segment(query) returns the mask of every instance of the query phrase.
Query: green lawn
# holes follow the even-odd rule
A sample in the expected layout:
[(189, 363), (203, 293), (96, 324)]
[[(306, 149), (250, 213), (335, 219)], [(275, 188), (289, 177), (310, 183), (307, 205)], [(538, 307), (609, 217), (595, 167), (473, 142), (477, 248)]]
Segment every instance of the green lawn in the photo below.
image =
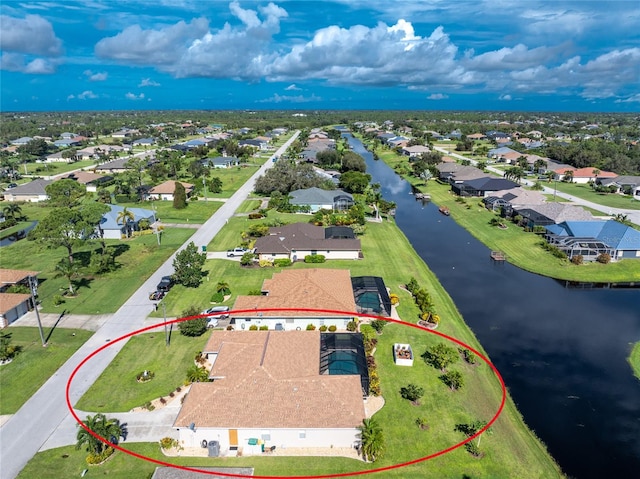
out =
[[(164, 327), (154, 332), (132, 337), (113, 361), (75, 406), (80, 410), (96, 412), (109, 412), (128, 411), (135, 407), (143, 406), (147, 401), (167, 395), (184, 384), (187, 369), (192, 365), (196, 353), (202, 350), (206, 342), (206, 337), (190, 338), (180, 334), (175, 325), (171, 325), (170, 347), (166, 347)], [(155, 375), (151, 381), (138, 383), (135, 376), (145, 370), (152, 371)], [(119, 394), (112, 394), (117, 390)]]
[(258, 200), (245, 200), (236, 211), (236, 214), (241, 213), (248, 213), (257, 210), (260, 206), (262, 201)]
[[(119, 253), (116, 260), (120, 266), (117, 270), (101, 276), (84, 275), (74, 280), (79, 294), (75, 297), (66, 299), (60, 307), (53, 304), (53, 297), (69, 286), (65, 277), (55, 277), (55, 264), (67, 254), (65, 248), (48, 249), (33, 241), (23, 240), (2, 249), (2, 263), (4, 268), (34, 270), (39, 271), (39, 298), (44, 312), (58, 313), (64, 311), (69, 314), (99, 314), (115, 312), (130, 296), (169, 256), (193, 234), (194, 229), (168, 228), (162, 233), (162, 243), (158, 247), (156, 235), (149, 235), (127, 240), (107, 240), (107, 245), (118, 247)], [(84, 264), (88, 264), (90, 251), (100, 248), (97, 242), (77, 249), (74, 258)]]
[(209, 201), (189, 201), (186, 208), (182, 209), (174, 209), (172, 201), (148, 201), (136, 203), (118, 203), (119, 206), (130, 208), (142, 208), (151, 210), (155, 207), (157, 217), (163, 223), (169, 223), (186, 224), (190, 223), (197, 224), (201, 224), (205, 222), (222, 206), (222, 202), (211, 200)]
[(214, 193), (208, 192), (208, 198), (229, 198), (256, 172), (264, 161), (253, 158), (251, 159), (253, 163), (249, 165), (235, 166), (231, 168), (225, 168), (213, 169), (210, 175), (212, 177), (218, 177), (222, 182), (222, 193)]
[[(438, 379), (440, 372), (428, 367), (418, 357), (412, 369), (393, 366), (390, 352), (393, 342), (410, 342), (416, 354), (421, 355), (427, 346), (437, 341), (433, 336), (425, 332), (398, 325), (388, 325), (379, 341), (376, 357), (378, 362), (386, 406), (377, 416), (384, 430), (388, 448), (387, 455), (374, 465), (384, 466), (425, 456), (462, 440), (463, 436), (453, 430), (456, 424), (480, 419), (489, 420), (499, 406), (501, 394), (499, 383), (487, 365), (469, 366), (459, 362), (454, 368), (463, 372), (467, 384), (460, 392), (451, 392)], [(318, 265), (295, 264), (293, 268), (319, 267), (349, 269), (352, 276), (380, 274), (391, 291), (400, 295), (399, 315), (407, 321), (416, 321), (418, 311), (408, 293), (399, 287), (413, 277), (430, 292), (442, 320), (439, 331), (453, 336), (482, 351), (475, 337), (465, 324), (455, 306), (434, 275), (419, 258), (407, 240), (391, 221), (378, 224), (369, 224), (362, 240), (364, 259), (356, 261), (332, 261)], [(559, 477), (560, 473), (543, 446), (525, 426), (512, 402), (508, 399), (504, 412), (493, 428), (493, 434), (483, 438), (482, 447), (487, 456), (478, 461), (463, 450), (457, 450), (444, 456), (406, 470), (385, 473), (385, 477), (460, 477), (464, 474), (474, 477)], [(217, 281), (224, 280), (230, 285), (233, 295), (228, 304), (233, 304), (237, 295), (259, 287), (265, 278), (270, 278), (277, 270), (273, 268), (242, 268), (236, 261), (212, 260), (207, 262), (210, 279), (196, 289), (188, 291), (175, 287), (167, 297), (167, 312), (179, 312), (193, 302), (203, 308)], [(127, 377), (127, 384), (118, 383), (121, 398), (136, 397), (119, 408), (124, 409), (154, 398), (167, 391), (156, 391), (146, 396), (139, 394), (138, 384), (128, 379), (145, 367), (146, 362), (135, 359), (144, 346), (137, 344), (129, 351), (121, 354), (105, 373), (104, 385), (96, 385), (103, 393), (93, 395), (99, 397), (112, 389), (118, 378)], [(420, 407), (413, 406), (399, 397), (399, 388), (411, 382), (421, 385), (427, 392)], [(245, 226), (241, 218), (235, 218), (221, 231), (230, 230), (230, 237), (238, 234)], [(291, 475), (297, 472), (288, 461), (283, 469), (267, 467), (262, 473), (274, 474), (280, 471)], [(415, 424), (416, 417), (426, 417), (432, 429), (423, 432)], [(150, 348), (145, 349), (145, 356), (155, 358), (166, 349), (159, 339), (156, 347), (161, 351), (151, 353)], [(328, 466), (323, 461), (317, 472), (335, 472), (337, 465)], [(245, 460), (244, 464), (262, 464), (262, 458)], [(181, 378), (185, 368), (180, 362), (178, 367), (176, 380)], [(135, 360), (135, 366), (114, 367)], [(347, 467), (351, 461), (335, 460)], [(306, 467), (303, 474), (317, 471)], [(175, 386), (169, 381), (167, 388)]]
[(11, 227), (0, 230), (0, 239), (5, 238), (18, 232), (23, 230), (33, 223), (30, 221), (22, 221)]
[(633, 347), (630, 355), (628, 359), (635, 376), (640, 380), (640, 342), (637, 342)]
[[(39, 163), (28, 163), (27, 168), (28, 174), (33, 174), (43, 176), (51, 176), (91, 166), (95, 166), (96, 162), (92, 160), (83, 160), (71, 163), (47, 163), (43, 164)], [(24, 165), (22, 165), (18, 168), (21, 174), (24, 173)]]
[(552, 188), (557, 187), (558, 191), (578, 197), (588, 201), (610, 207), (631, 210), (640, 210), (640, 202), (627, 195), (598, 193), (593, 190), (590, 185), (585, 184), (558, 182), (552, 183), (542, 183), (547, 187)]
[(10, 327), (4, 331), (12, 334), (12, 345), (17, 345), (23, 348), (11, 363), (0, 367), (0, 414), (13, 414), (25, 403), (80, 346), (86, 342), (93, 333), (85, 330), (56, 328), (52, 333), (51, 328), (44, 328), (45, 341), (48, 337), (48, 346), (43, 348), (38, 329), (29, 327)]

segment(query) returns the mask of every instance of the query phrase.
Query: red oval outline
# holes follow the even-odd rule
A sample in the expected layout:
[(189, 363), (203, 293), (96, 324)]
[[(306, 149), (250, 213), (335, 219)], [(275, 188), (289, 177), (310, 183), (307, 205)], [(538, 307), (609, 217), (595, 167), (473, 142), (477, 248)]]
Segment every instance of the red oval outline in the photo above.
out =
[(216, 316), (220, 314), (256, 313), (257, 309), (233, 310), (228, 312), (196, 315), (177, 319), (149, 326), (126, 334), (103, 345), (88, 355), (76, 366), (68, 379), (65, 391), (65, 397), (68, 409), (78, 424), (93, 436), (111, 447), (134, 457), (159, 465), (207, 475), (217, 475), (227, 477), (262, 479), (323, 479), (355, 476), (376, 473), (400, 468), (426, 461), (445, 454), (454, 450), (473, 440), (487, 430), (498, 418), (503, 411), (506, 400), (506, 386), (502, 377), (498, 370), (488, 358), (472, 347), (458, 339), (435, 330), (428, 329), (416, 324), (390, 318), (368, 314), (347, 311), (306, 308), (262, 308), (259, 312), (280, 312), (285, 311), (326, 313), (378, 319), (411, 327), (434, 334), (468, 349), (481, 358), (493, 371), (500, 383), (502, 394), (500, 405), (496, 413), (481, 430), (464, 440), (438, 452), (423, 457), (397, 464), (369, 470), (330, 474), (297, 476), (283, 476), (249, 475), (206, 471), (193, 467), (176, 465), (139, 454), (133, 451), (125, 449), (120, 446), (109, 441), (88, 429), (77, 415), (70, 401), (69, 395), (72, 382), (79, 369), (100, 352), (118, 342), (144, 332), (154, 330), (167, 325), (198, 318)]

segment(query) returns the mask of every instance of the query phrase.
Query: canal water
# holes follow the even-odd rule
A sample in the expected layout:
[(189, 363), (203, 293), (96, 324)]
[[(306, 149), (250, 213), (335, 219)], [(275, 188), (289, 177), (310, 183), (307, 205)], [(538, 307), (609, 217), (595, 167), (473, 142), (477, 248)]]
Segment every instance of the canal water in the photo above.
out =
[(505, 380), (508, 389), (528, 425), (541, 439), (567, 475), (578, 478), (640, 477), (640, 380), (635, 378), (626, 360), (633, 342), (640, 340), (640, 289), (625, 288), (595, 289), (569, 288), (562, 282), (523, 271), (507, 263), (496, 263), (491, 260), (488, 249), (451, 218), (439, 213), (436, 204), (419, 202), (410, 194), (412, 187), (383, 162), (374, 160), (359, 140), (347, 135), (354, 152), (364, 157), (373, 182), (381, 183), (384, 199), (397, 202), (396, 222), (418, 253), (437, 276), (452, 298)]

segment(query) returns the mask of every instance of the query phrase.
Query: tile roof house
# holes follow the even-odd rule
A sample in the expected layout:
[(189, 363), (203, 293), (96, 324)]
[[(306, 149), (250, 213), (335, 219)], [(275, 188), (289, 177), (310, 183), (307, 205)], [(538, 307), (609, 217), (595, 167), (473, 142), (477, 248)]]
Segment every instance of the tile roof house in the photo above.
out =
[(4, 328), (21, 317), (29, 311), (33, 309), (33, 304), (31, 298), (31, 294), (19, 293), (7, 293), (6, 290), (13, 285), (23, 285), (31, 288), (30, 281), (35, 282), (34, 286), (37, 286), (37, 278), (38, 272), (32, 271), (4, 269), (0, 269), (0, 328)]
[[(175, 180), (168, 180), (150, 189), (146, 195), (146, 200), (152, 199), (173, 201), (174, 197), (175, 187)], [(183, 182), (180, 182), (185, 189), (187, 198), (189, 198), (193, 191), (194, 186), (195, 185)]]
[(405, 146), (401, 151), (402, 154), (411, 158), (418, 157), (425, 153), (429, 153), (431, 151), (429, 147), (422, 145), (415, 145), (413, 146)]
[(293, 261), (302, 260), (308, 255), (323, 255), (327, 259), (358, 259), (361, 254), (361, 247), (360, 240), (356, 239), (352, 229), (347, 227), (337, 229), (337, 227), (325, 228), (307, 223), (295, 223), (287, 225), (270, 228), (268, 235), (258, 238), (255, 243), (255, 252), (261, 260), (272, 260), (280, 258), (288, 258)]
[(122, 173), (132, 168), (127, 164), (130, 158), (124, 157), (108, 162), (96, 166), (95, 171), (103, 173)]
[(238, 158), (231, 156), (218, 156), (220, 157), (211, 158), (207, 157), (200, 160), (200, 163), (206, 166), (216, 168), (230, 168), (234, 166), (238, 166), (240, 164), (240, 160)]
[(347, 210), (354, 204), (353, 195), (338, 189), (334, 190), (323, 190), (314, 186), (313, 188), (303, 189), (293, 191), (289, 194), (290, 198), (290, 204), (298, 206), (309, 206), (311, 212), (316, 212), (322, 209), (341, 211)]
[(615, 173), (607, 171), (601, 171), (594, 167), (587, 167), (574, 170), (573, 175), (573, 183), (588, 183), (591, 181), (595, 181), (600, 178), (615, 178), (620, 175)]
[(44, 188), (53, 182), (51, 180), (37, 179), (27, 183), (23, 184), (11, 189), (4, 191), (5, 200), (13, 202), (21, 201), (36, 202), (46, 201), (49, 197)]
[[(205, 441), (218, 440), (221, 455), (260, 455), (264, 447), (297, 448), (311, 448), (354, 447), (358, 442), (359, 426), (365, 416), (360, 374), (321, 374), (322, 334), (317, 331), (214, 331), (203, 350), (212, 364), (210, 375), (212, 382), (193, 384), (174, 423), (179, 432), (179, 439), (183, 447), (197, 447)], [(361, 335), (350, 333), (337, 333), (356, 337)]]
[(595, 183), (604, 186), (616, 186), (619, 192), (627, 191), (635, 200), (640, 200), (640, 176), (623, 175), (613, 178), (600, 178), (599, 176)]
[(98, 187), (108, 184), (113, 181), (113, 177), (108, 175), (104, 175), (98, 174), (92, 172), (84, 171), (76, 171), (60, 178), (61, 179), (71, 179), (76, 181), (81, 184), (85, 185), (88, 192), (96, 192)]
[(594, 219), (590, 212), (579, 206), (571, 205), (564, 203), (550, 202), (538, 205), (528, 205), (518, 206), (513, 208), (513, 215), (521, 215), (525, 223), (526, 227), (532, 228), (538, 226), (546, 226), (559, 223), (566, 221), (591, 221)]
[(640, 231), (616, 221), (612, 220), (601, 221), (565, 221), (559, 224), (547, 226), (545, 239), (565, 252), (570, 258), (576, 255), (582, 255), (584, 261), (594, 261), (600, 253), (609, 253), (613, 260), (630, 259), (640, 259)]
[(448, 182), (452, 184), (458, 182), (479, 178), (486, 177), (486, 174), (480, 169), (470, 165), (464, 165), (454, 162), (441, 162), (435, 166), (439, 173), (438, 175), (439, 179)]

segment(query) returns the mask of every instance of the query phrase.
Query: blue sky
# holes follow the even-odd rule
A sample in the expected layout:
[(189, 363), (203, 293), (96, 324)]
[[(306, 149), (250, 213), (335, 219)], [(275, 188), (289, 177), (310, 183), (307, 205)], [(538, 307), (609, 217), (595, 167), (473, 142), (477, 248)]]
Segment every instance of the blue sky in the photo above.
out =
[(580, 111), (640, 112), (640, 1), (439, 0), (230, 1), (206, 0), (84, 0), (36, 1), (2, 0), (0, 7), (0, 110), (5, 111), (172, 109), (386, 109)]

